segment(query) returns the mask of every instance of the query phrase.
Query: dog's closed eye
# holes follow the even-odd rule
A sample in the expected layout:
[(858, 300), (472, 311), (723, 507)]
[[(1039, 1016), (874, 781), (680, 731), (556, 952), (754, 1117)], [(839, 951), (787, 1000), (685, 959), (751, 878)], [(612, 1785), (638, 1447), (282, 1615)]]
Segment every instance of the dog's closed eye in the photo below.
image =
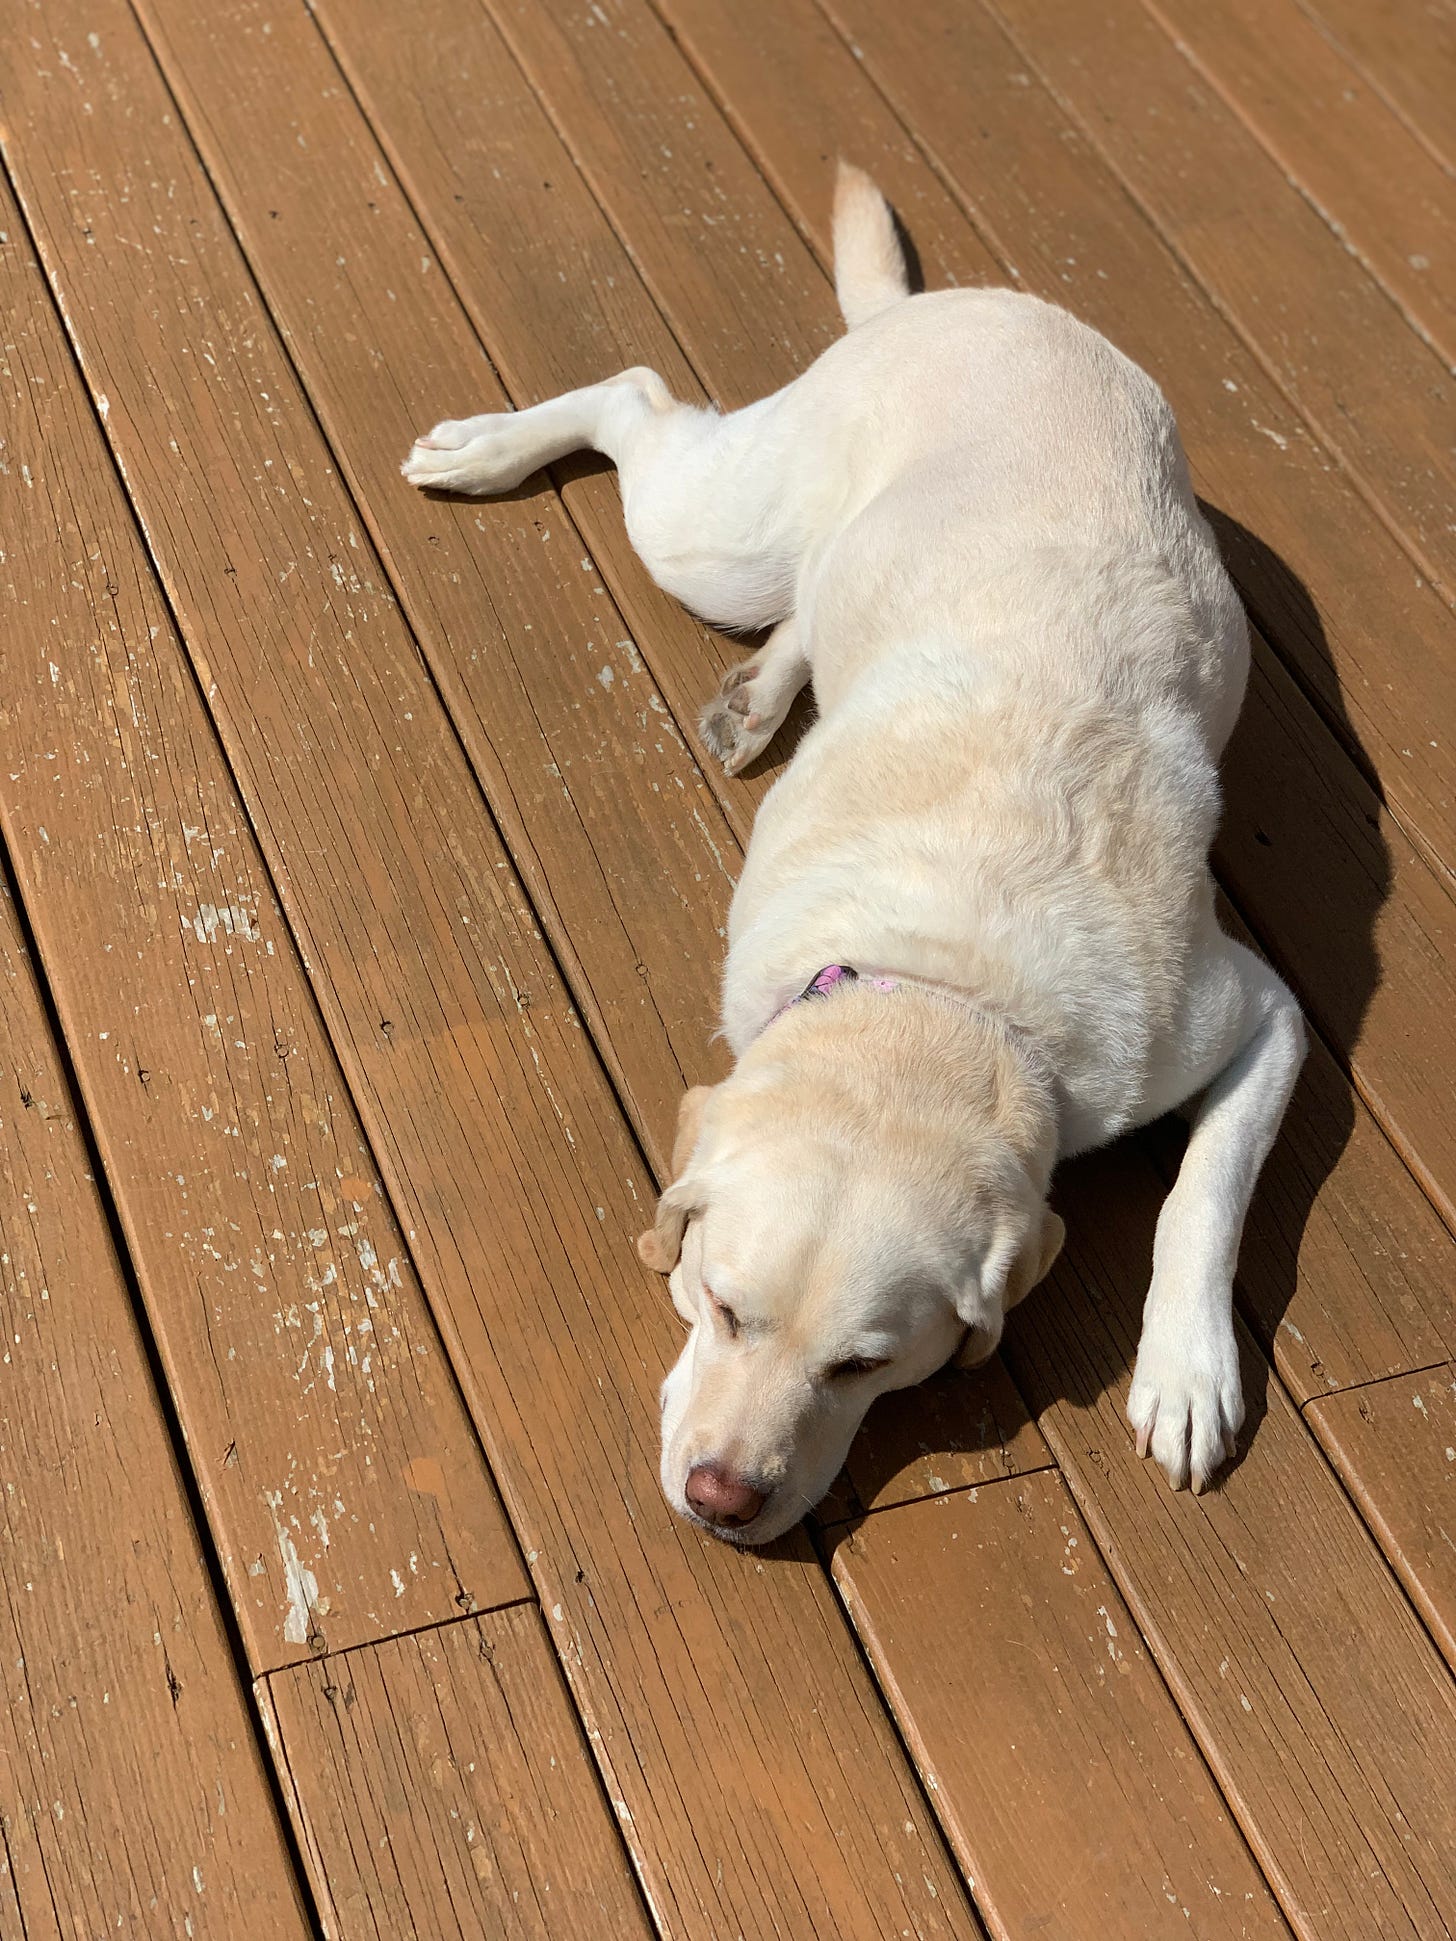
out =
[(828, 1379), (835, 1381), (847, 1380), (876, 1372), (888, 1365), (888, 1358), (875, 1359), (865, 1358), (849, 1358), (833, 1364), (825, 1371)]
[(719, 1299), (710, 1288), (705, 1286), (704, 1291), (712, 1312), (731, 1340), (738, 1336), (740, 1325), (738, 1317), (733, 1309)]

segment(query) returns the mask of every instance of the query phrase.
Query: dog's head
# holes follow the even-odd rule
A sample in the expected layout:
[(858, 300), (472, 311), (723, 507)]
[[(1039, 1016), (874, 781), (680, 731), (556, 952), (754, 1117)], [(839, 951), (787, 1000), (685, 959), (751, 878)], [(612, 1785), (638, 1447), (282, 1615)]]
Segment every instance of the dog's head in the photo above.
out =
[(994, 1036), (926, 1065), (900, 1020), (887, 1046), (883, 1024), (872, 1047), (829, 1021), (826, 1017), (785, 1022), (720, 1085), (689, 1092), (680, 1111), (673, 1180), (638, 1248), (647, 1264), (669, 1276), (673, 1302), (692, 1332), (662, 1391), (662, 1484), (674, 1509), (731, 1542), (766, 1543), (795, 1524), (831, 1484), (870, 1403), (883, 1391), (916, 1383), (953, 1358), (983, 1361), (998, 1345), (1005, 1312), (1047, 1273), (1062, 1243), (1062, 1222), (1042, 1202), (1050, 1160), (1049, 1108)]

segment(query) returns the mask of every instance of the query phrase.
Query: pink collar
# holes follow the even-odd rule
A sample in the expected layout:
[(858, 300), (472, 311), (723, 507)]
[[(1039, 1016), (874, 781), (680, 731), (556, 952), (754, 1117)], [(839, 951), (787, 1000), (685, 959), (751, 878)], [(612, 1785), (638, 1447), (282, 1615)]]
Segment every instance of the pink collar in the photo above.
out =
[(862, 981), (881, 992), (890, 992), (897, 988), (900, 980), (895, 978), (874, 976), (861, 979), (859, 972), (849, 965), (832, 964), (821, 969), (804, 989), (775, 1012), (771, 1023), (791, 1008), (805, 1001), (827, 997), (839, 984)]
[(770, 1026), (791, 1009), (802, 1003), (827, 998), (842, 984), (862, 983), (877, 991), (889, 993), (903, 986), (913, 986), (953, 1006), (983, 1018), (1006, 1037), (1045, 1081), (1053, 1083), (1052, 1070), (1043, 1051), (1029, 1036), (1024, 1027), (1015, 1022), (996, 1006), (978, 1001), (972, 996), (938, 984), (886, 975), (862, 974), (849, 965), (831, 964), (820, 970), (804, 989), (780, 1007), (768, 1021)]

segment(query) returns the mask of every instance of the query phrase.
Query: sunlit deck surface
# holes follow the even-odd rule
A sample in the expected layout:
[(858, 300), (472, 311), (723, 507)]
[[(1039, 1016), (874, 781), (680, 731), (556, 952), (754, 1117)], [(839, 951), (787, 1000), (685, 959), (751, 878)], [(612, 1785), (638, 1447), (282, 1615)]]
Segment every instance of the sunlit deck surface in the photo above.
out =
[[(1444, 1940), (1456, 1926), (1456, 900), (1455, 28), (1445, 0), (493, 0), (48, 0), (18, 8), (3, 60), (0, 896), (0, 1935), (621, 1941), (1155, 1941), (1161, 1937)], [(1164, 385), (1256, 633), (1216, 858), (1228, 923), (1273, 958), (1307, 1007), (1312, 1052), (1243, 1246), (1238, 1293), (1249, 1415), (1235, 1464), (1199, 1499), (1138, 1461), (1122, 1414), (1158, 1208), (1179, 1147), (1166, 1125), (1058, 1176), (1070, 1244), (989, 1367), (880, 1404), (817, 1519), (762, 1554), (734, 1554), (673, 1519), (657, 1486), (657, 1389), (681, 1328), (632, 1247), (663, 1178), (679, 1094), (725, 1069), (713, 1034), (726, 907), (756, 805), (793, 744), (733, 783), (700, 750), (696, 709), (742, 645), (710, 634), (654, 588), (628, 546), (611, 473), (571, 461), (496, 504), (421, 497), (397, 469), (416, 431), (648, 363), (682, 396), (738, 405), (786, 381), (838, 334), (826, 234), (834, 156), (860, 161), (895, 200), (930, 285), (1019, 282), (1097, 325)]]

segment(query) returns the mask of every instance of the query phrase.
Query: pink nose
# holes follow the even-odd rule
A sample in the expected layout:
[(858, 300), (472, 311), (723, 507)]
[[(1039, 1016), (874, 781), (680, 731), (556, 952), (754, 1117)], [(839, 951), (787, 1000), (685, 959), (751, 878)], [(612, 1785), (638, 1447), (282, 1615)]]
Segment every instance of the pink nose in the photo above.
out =
[(695, 1466), (688, 1475), (684, 1490), (689, 1504), (696, 1514), (708, 1523), (734, 1528), (746, 1525), (756, 1517), (766, 1500), (766, 1495), (718, 1464), (705, 1461)]

